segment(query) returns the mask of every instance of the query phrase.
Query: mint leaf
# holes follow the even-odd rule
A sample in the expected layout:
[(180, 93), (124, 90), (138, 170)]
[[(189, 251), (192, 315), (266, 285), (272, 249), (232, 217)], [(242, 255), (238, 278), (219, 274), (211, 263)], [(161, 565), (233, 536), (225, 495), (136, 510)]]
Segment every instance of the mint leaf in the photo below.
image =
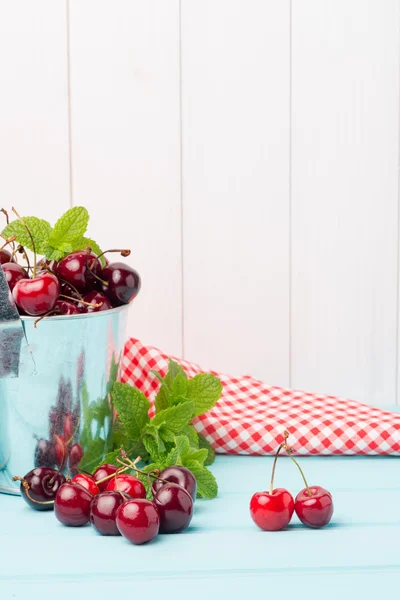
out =
[(188, 381), (185, 375), (178, 373), (174, 379), (170, 393), (169, 400), (169, 405), (173, 406), (187, 401), (188, 399)]
[(173, 430), (169, 429), (166, 423), (162, 423), (158, 428), (159, 432), (161, 438), (164, 442), (173, 443), (175, 438), (175, 433)]
[(171, 449), (167, 456), (166, 461), (166, 466), (174, 466), (172, 465), (184, 466), (186, 457), (187, 457), (190, 449), (189, 441), (185, 435), (175, 437), (175, 447)]
[[(93, 240), (86, 237), (82, 236), (71, 242), (71, 248), (70, 252), (81, 250), (86, 250), (86, 248), (90, 247), (93, 253), (97, 255), (101, 255), (102, 251), (99, 245)], [(105, 266), (105, 258), (106, 257), (102, 256), (98, 259), (103, 267)]]
[(143, 443), (147, 451), (150, 455), (153, 461), (163, 464), (166, 454), (166, 448), (164, 443), (156, 426), (151, 423), (146, 425), (143, 431)]
[(186, 425), (182, 430), (181, 433), (187, 437), (191, 448), (194, 449), (198, 449), (199, 447), (199, 439), (198, 434), (194, 427), (190, 425)]
[(123, 448), (124, 450), (128, 450), (132, 444), (130, 438), (127, 433), (123, 424), (118, 417), (118, 419), (113, 426), (113, 442), (115, 447), (119, 448)]
[(204, 448), (200, 449), (190, 452), (187, 457), (189, 461), (196, 461), (203, 465), (208, 455), (208, 450)]
[(205, 373), (197, 375), (188, 381), (188, 398), (194, 402), (194, 415), (198, 416), (206, 412), (212, 408), (220, 397), (222, 390), (222, 384), (218, 378), (211, 374), (203, 374)]
[(67, 243), (71, 244), (76, 240), (82, 237), (86, 231), (88, 225), (89, 217), (88, 211), (84, 207), (78, 206), (70, 209), (59, 218), (54, 227), (49, 239), (49, 244), (55, 249), (60, 249), (62, 245)]
[(162, 384), (156, 396), (155, 403), (156, 414), (168, 407), (168, 400), (166, 388)]
[(205, 461), (204, 464), (206, 466), (210, 465), (214, 462), (215, 458), (215, 452), (210, 443), (203, 435), (199, 433), (198, 436), (198, 440), (199, 446), (200, 448), (204, 448), (208, 450), (208, 456)]
[(181, 375), (187, 378), (187, 376), (182, 366), (180, 365), (175, 361), (171, 359), (169, 359), (167, 376), (166, 375), (164, 380), (169, 389), (172, 389), (172, 385), (175, 378), (179, 375)]
[(113, 386), (111, 393), (111, 397), (120, 419), (124, 426), (126, 433), (132, 440), (137, 441), (140, 437), (143, 430), (146, 425), (150, 421), (148, 411), (150, 407), (150, 403), (143, 393), (127, 384), (116, 382)]
[(189, 468), (196, 477), (197, 485), (197, 491), (199, 496), (209, 499), (215, 498), (218, 493), (218, 485), (216, 480), (214, 476), (205, 466), (201, 465), (198, 461), (192, 460), (193, 461), (187, 460), (185, 466)]
[[(22, 217), (25, 223), (31, 232), (35, 245), (36, 252), (39, 254), (44, 254), (44, 250), (52, 231), (51, 225), (47, 221), (32, 216), (30, 217)], [(34, 251), (34, 250), (31, 238), (22, 222), (19, 220), (15, 220), (6, 226), (2, 233), (5, 238), (16, 236), (16, 241), (27, 249)]]
[(63, 251), (56, 249), (48, 243), (44, 245), (42, 253), (48, 260), (55, 260), (57, 261), (64, 257), (65, 253)]
[(190, 422), (193, 417), (194, 406), (194, 402), (186, 402), (163, 410), (154, 416), (151, 423), (155, 426), (165, 423), (169, 430), (177, 434)]
[(121, 465), (117, 462), (116, 458), (121, 458), (120, 455), (120, 450), (118, 447), (118, 449), (108, 453), (104, 458), (99, 464), (100, 465), (96, 465), (93, 471), (99, 466), (103, 464), (112, 464), (116, 465), (120, 467)]

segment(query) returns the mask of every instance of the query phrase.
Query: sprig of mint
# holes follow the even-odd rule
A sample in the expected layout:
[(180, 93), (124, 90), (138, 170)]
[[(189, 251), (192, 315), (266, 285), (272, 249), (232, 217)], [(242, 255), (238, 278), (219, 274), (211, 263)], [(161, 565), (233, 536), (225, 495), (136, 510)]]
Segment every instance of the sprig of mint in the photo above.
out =
[[(88, 246), (97, 254), (101, 254), (101, 249), (95, 241), (85, 236), (89, 220), (89, 215), (87, 209), (81, 206), (77, 206), (70, 209), (63, 214), (58, 220), (53, 227), (45, 220), (33, 216), (23, 217), (24, 222), (32, 235), (30, 236), (24, 224), (18, 219), (11, 222), (3, 229), (2, 236), (8, 239), (15, 236), (16, 241), (25, 248), (32, 251), (36, 250), (37, 253), (44, 256), (47, 260), (59, 260), (71, 252), (79, 250), (85, 250)], [(105, 263), (104, 257), (100, 257), (103, 267)]]
[(195, 430), (191, 423), (193, 418), (211, 409), (220, 397), (222, 390), (221, 380), (210, 374), (198, 374), (189, 380), (182, 366), (170, 359), (167, 373), (164, 379), (157, 371), (152, 373), (160, 380), (160, 387), (155, 400), (156, 414), (151, 420), (148, 414), (150, 403), (143, 393), (128, 384), (115, 382), (111, 390), (111, 398), (118, 415), (114, 431), (114, 450), (107, 455), (103, 462), (111, 462), (118, 464), (121, 448), (133, 460), (138, 456), (144, 457), (141, 452), (143, 448), (148, 455), (144, 458), (148, 464), (141, 468), (142, 473), (138, 475), (146, 487), (150, 498), (149, 480), (146, 473), (164, 470), (167, 466), (177, 465), (184, 466), (190, 469), (197, 479), (199, 496), (205, 498), (213, 498), (217, 496), (218, 486), (214, 476), (206, 467), (214, 462), (215, 454), (209, 442)]

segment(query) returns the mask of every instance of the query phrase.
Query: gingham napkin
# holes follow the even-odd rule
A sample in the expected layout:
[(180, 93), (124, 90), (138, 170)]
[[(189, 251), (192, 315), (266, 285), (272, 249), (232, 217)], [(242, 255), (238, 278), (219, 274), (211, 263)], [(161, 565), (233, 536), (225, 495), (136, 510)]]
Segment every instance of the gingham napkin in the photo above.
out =
[[(278, 446), (283, 440), (283, 433), (286, 428), (290, 434), (290, 443), (295, 453), (300, 455), (321, 454), (325, 455), (340, 454), (400, 455), (400, 415), (341, 398), (270, 386), (249, 376), (235, 377), (211, 371), (220, 378), (223, 385), (222, 397), (213, 409), (193, 421), (196, 430), (207, 438), (218, 453), (237, 454), (274, 454)], [(127, 342), (122, 363), (121, 380), (136, 386), (153, 402), (160, 383), (150, 371), (154, 369), (165, 375), (168, 365), (168, 359), (172, 358), (182, 365), (189, 377), (204, 371), (196, 364), (168, 356), (156, 348), (142, 345), (139, 340), (131, 339)]]

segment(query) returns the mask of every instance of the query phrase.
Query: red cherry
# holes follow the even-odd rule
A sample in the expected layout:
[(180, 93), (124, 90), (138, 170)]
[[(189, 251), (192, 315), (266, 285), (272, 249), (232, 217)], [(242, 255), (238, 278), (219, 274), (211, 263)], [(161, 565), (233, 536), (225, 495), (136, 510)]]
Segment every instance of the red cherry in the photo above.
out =
[[(82, 312), (87, 313), (97, 312), (111, 309), (114, 307), (110, 301), (103, 293), (94, 290), (87, 293), (83, 296), (83, 299), (86, 304), (81, 303), (78, 305)], [(99, 306), (87, 306), (87, 304), (92, 304), (94, 305), (99, 304)]]
[(0, 264), (2, 265), (9, 262), (13, 262), (12, 255), (8, 250), (4, 249), (3, 249), (1, 250), (0, 251)]
[(55, 310), (63, 315), (67, 315), (80, 314), (81, 312), (77, 305), (69, 301), (60, 299), (56, 302), (55, 306)]
[(128, 474), (120, 474), (115, 477), (111, 478), (107, 486), (107, 491), (118, 491), (123, 492), (129, 495), (134, 499), (146, 499), (146, 490), (143, 484), (140, 480), (133, 476)]
[(193, 513), (193, 501), (188, 491), (176, 483), (165, 483), (157, 492), (153, 501), (159, 513), (160, 519), (160, 533), (169, 533), (180, 532), (186, 529), (190, 523)]
[(60, 290), (60, 285), (56, 276), (50, 273), (44, 273), (33, 279), (22, 279), (16, 283), (12, 293), (17, 306), (27, 314), (33, 316), (38, 316), (47, 313), (53, 309), (57, 301)]
[(106, 491), (108, 485), (110, 480), (102, 481), (101, 483), (97, 483), (99, 481), (116, 473), (118, 467), (112, 464), (106, 464), (101, 465), (94, 471), (93, 476), (99, 488), (101, 492)]
[(79, 464), (83, 457), (84, 453), (82, 446), (78, 443), (74, 443), (71, 447), (69, 451), (69, 467), (72, 469), (76, 468)]
[(52, 467), (55, 465), (56, 461), (54, 444), (50, 441), (43, 438), (38, 440), (35, 450), (34, 463), (36, 467)]
[(121, 535), (116, 524), (116, 514), (119, 507), (128, 500), (130, 499), (129, 496), (115, 491), (107, 491), (101, 493), (94, 497), (91, 504), (90, 521), (98, 532), (103, 535)]
[(90, 492), (91, 496), (95, 496), (100, 493), (100, 491), (93, 477), (93, 476), (83, 473), (79, 473), (72, 478), (72, 482), (76, 483), (80, 485)]
[(277, 488), (270, 492), (258, 492), (253, 495), (250, 502), (250, 513), (253, 520), (259, 527), (265, 531), (276, 531), (284, 529), (289, 523), (292, 517), (294, 510), (294, 501), (292, 495), (285, 489), (281, 488)]
[(191, 496), (193, 501), (196, 499), (197, 485), (196, 479), (192, 472), (185, 467), (179, 466), (170, 466), (160, 473), (159, 478), (153, 481), (152, 488), (153, 495), (155, 495), (160, 488), (164, 485), (165, 481), (160, 481), (160, 479), (165, 480), (172, 483), (175, 483), (186, 489)]
[(54, 506), (55, 514), (58, 520), (65, 525), (70, 526), (82, 526), (89, 522), (90, 516), (90, 507), (93, 497), (87, 490), (77, 483), (71, 482), (65, 482), (59, 489), (56, 496)]
[(8, 262), (1, 265), (6, 279), (8, 284), (11, 291), (12, 292), (17, 282), (23, 279), (28, 279), (28, 275), (24, 268), (18, 264), (14, 262)]
[(71, 413), (67, 413), (64, 418), (64, 422), (63, 427), (64, 438), (67, 444), (70, 443), (71, 440), (74, 434), (74, 429), (73, 418)]
[(150, 541), (156, 537), (159, 531), (160, 521), (159, 515), (157, 510), (153, 503), (144, 499), (137, 499), (127, 501), (118, 508), (116, 516), (116, 524), (121, 534), (131, 542), (135, 544), (142, 544)]
[[(101, 271), (101, 266), (100, 262), (92, 252), (89, 256), (86, 251), (76, 251), (63, 258), (57, 265), (57, 273), (59, 277), (79, 290), (83, 291), (89, 287), (95, 280), (92, 273), (98, 275)], [(92, 272), (90, 269), (92, 266)]]
[[(332, 495), (325, 489), (319, 486), (309, 486), (309, 489), (305, 488), (298, 493), (295, 500), (295, 511), (301, 522), (311, 528), (320, 528), (326, 526), (331, 520), (333, 513), (333, 504)], [(308, 490), (312, 493), (310, 497)]]
[(108, 264), (102, 271), (101, 277), (107, 284), (102, 286), (102, 290), (108, 296), (115, 306), (126, 304), (130, 302), (136, 297), (140, 290), (141, 284), (140, 276), (137, 271), (128, 265), (121, 262), (116, 262)]
[(62, 435), (54, 435), (54, 449), (55, 453), (56, 463), (60, 470), (61, 470), (65, 467), (68, 456), (67, 446), (64, 439)]

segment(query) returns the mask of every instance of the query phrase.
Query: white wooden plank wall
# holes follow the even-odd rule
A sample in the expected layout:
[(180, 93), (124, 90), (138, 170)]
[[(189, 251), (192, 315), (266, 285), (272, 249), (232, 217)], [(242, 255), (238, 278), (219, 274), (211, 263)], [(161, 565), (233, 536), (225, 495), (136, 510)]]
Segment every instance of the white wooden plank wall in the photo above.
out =
[(399, 119), (399, 0), (146, 0), (3, 0), (0, 4), (0, 204), (43, 215), (52, 221), (71, 204), (86, 204), (92, 216), (90, 233), (103, 247), (131, 246), (131, 262), (143, 275), (143, 289), (131, 312), (130, 334), (170, 352), (225, 371), (253, 374), (270, 382), (349, 396), (377, 405), (395, 404), (399, 387), (399, 238), (398, 215)]

